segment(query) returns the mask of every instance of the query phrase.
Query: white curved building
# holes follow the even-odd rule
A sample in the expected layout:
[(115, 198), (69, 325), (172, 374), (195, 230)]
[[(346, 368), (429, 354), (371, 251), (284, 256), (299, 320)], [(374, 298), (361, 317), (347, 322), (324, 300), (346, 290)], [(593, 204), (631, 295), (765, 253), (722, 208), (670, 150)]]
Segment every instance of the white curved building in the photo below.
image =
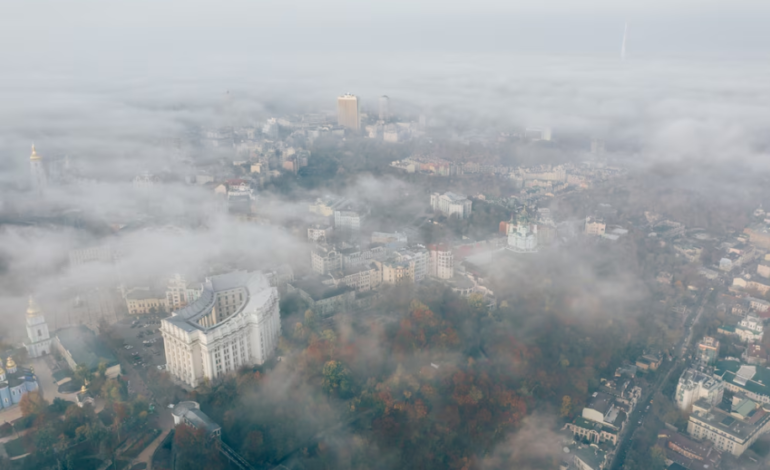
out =
[(275, 351), (280, 334), (279, 296), (277, 289), (271, 286), (267, 278), (260, 272), (235, 271), (231, 273), (207, 278), (204, 283), (200, 298), (161, 321), (161, 332), (164, 339), (167, 370), (181, 381), (193, 387), (201, 383), (205, 377), (211, 381), (244, 365), (261, 364)]

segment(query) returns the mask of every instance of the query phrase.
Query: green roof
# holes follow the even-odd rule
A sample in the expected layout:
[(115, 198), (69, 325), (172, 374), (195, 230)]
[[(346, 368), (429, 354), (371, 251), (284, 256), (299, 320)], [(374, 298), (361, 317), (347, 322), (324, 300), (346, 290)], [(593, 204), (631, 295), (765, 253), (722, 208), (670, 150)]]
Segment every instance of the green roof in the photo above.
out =
[(770, 369), (759, 366), (755, 366), (756, 370), (755, 376), (744, 385), (735, 382), (736, 374), (741, 365), (740, 361), (732, 360), (723, 360), (717, 362), (714, 374), (727, 382), (753, 393), (770, 397), (770, 387), (767, 386), (770, 384)]
[(719, 327), (719, 329), (724, 331), (734, 333), (735, 331), (735, 326), (733, 325), (723, 325)]
[(69, 353), (74, 361), (78, 365), (84, 365), (91, 370), (96, 370), (101, 362), (105, 362), (108, 367), (118, 364), (118, 360), (112, 352), (91, 330), (81, 325), (63, 329), (56, 332), (56, 336), (61, 344)]

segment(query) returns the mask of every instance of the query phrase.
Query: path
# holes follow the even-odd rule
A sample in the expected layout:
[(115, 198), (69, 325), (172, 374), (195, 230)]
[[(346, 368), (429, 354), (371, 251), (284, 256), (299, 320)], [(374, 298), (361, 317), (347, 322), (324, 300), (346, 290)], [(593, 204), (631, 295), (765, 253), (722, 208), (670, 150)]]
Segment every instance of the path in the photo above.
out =
[(152, 457), (156, 449), (163, 441), (170, 431), (174, 426), (173, 417), (169, 409), (164, 408), (159, 411), (157, 422), (159, 427), (162, 431), (160, 435), (145, 448), (136, 458), (132, 460), (131, 465), (143, 462), (147, 464), (147, 470), (151, 469), (152, 461)]

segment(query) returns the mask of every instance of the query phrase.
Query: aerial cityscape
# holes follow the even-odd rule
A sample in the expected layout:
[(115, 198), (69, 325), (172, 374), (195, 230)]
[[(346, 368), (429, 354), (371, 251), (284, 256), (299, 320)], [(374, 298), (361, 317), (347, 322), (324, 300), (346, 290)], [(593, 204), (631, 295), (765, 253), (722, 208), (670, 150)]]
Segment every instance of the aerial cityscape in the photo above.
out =
[(683, 1), (620, 8), (595, 0), (548, 0), (539, 6), (483, 0), (472, 8), (453, 2), (245, 2), (45, 2), (16, 3), (0, 19), (0, 62), (0, 310), (0, 469), (102, 470), (433, 469), (477, 470), (758, 470), (770, 468), (770, 285), (770, 71), (767, 60), (769, 5), (743, 1), (728, 14), (713, 5), (691, 16)]

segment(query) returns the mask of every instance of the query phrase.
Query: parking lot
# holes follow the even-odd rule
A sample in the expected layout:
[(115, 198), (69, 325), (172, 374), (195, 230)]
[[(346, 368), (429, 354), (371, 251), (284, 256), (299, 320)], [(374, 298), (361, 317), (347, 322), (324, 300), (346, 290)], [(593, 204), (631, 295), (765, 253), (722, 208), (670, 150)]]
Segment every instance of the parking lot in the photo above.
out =
[(166, 363), (162, 337), (159, 331), (161, 320), (157, 317), (148, 315), (126, 318), (113, 325), (113, 330), (116, 336), (122, 340), (123, 345), (118, 351), (121, 357), (121, 362), (131, 364), (138, 370), (163, 367)]

